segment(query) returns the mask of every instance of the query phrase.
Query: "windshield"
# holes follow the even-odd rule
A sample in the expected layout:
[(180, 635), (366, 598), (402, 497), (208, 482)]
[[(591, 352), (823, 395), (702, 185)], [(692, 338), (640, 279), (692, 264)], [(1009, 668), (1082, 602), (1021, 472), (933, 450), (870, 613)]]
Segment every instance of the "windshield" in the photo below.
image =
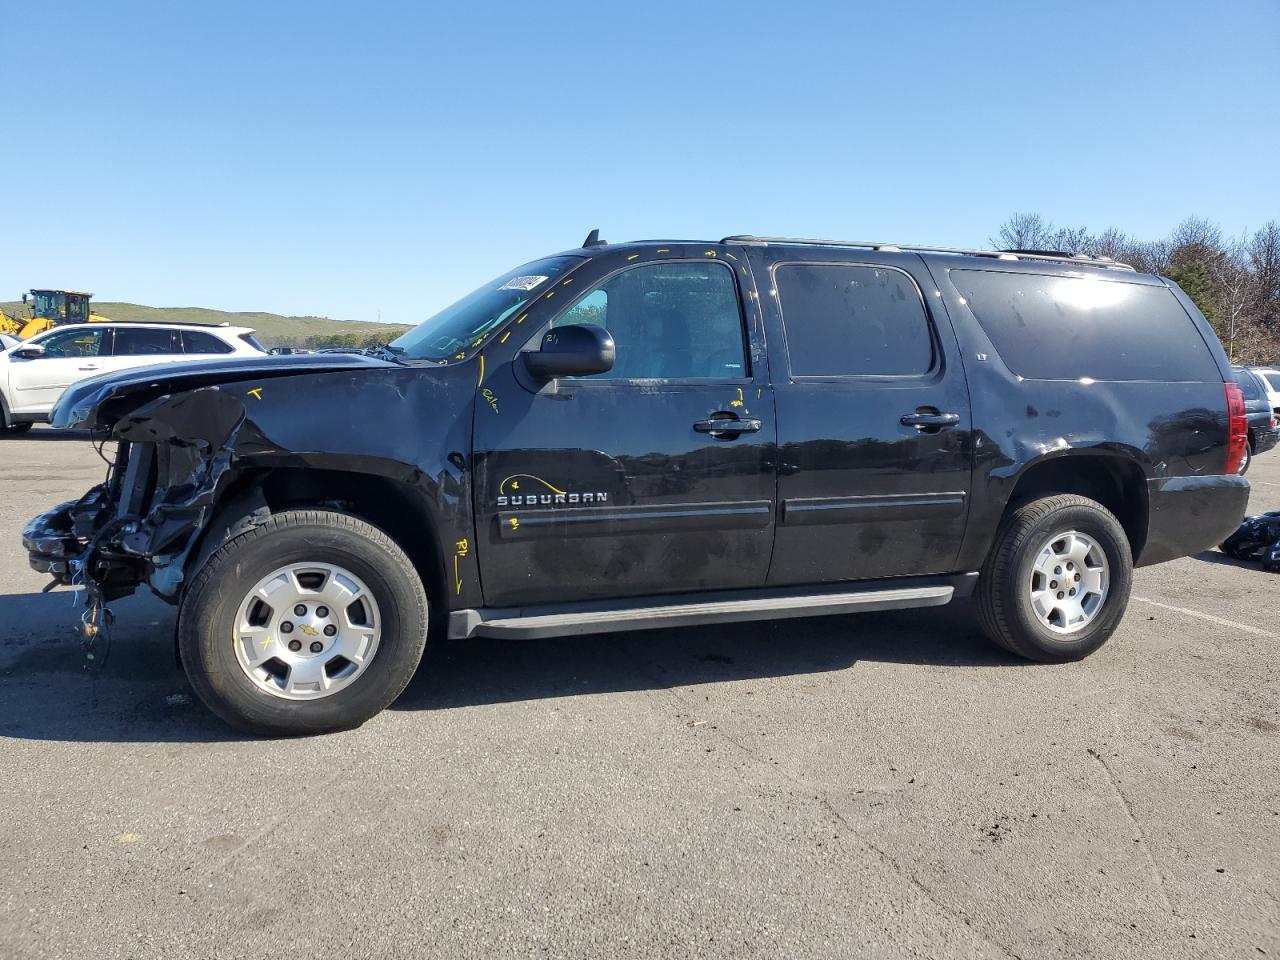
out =
[(442, 360), (450, 358), (465, 350), (521, 309), (581, 259), (573, 256), (561, 256), (530, 262), (491, 281), (396, 339), (391, 346), (403, 360)]

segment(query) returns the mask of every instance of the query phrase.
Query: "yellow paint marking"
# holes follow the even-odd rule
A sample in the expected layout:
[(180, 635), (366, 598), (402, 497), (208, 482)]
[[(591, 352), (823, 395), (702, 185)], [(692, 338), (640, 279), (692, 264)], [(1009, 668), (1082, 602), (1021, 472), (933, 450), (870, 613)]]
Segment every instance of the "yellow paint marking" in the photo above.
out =
[(500, 483), (498, 492), (500, 495), (505, 493), (506, 484), (511, 481), (513, 490), (519, 490), (519, 479), (522, 478), (532, 480), (541, 484), (555, 494), (566, 495), (567, 492), (552, 485), (541, 478), (533, 475), (523, 474), (516, 474), (506, 478)]
[(659, 254), (668, 253), (670, 252), (669, 248), (658, 248), (655, 252)]
[(460, 594), (462, 584), (462, 580), (460, 575), (459, 560), (469, 555), (469, 543), (468, 539), (464, 538), (455, 542), (455, 553), (453, 559), (455, 586), (455, 593)]
[(124, 844), (132, 844), (140, 841), (144, 838), (142, 836), (134, 833), (122, 833), (114, 838), (117, 843)]
[(733, 254), (726, 252), (725, 256), (729, 259), (735, 261), (735, 263), (737, 259)]
[(509, 520), (510, 525), (513, 530), (519, 529), (519, 520), (515, 517), (511, 517)]
[(546, 295), (547, 300), (555, 296), (555, 291), (548, 291)]
[(512, 331), (508, 330), (499, 338), (499, 343), (505, 343), (510, 336), (511, 332)]
[(574, 279), (570, 278), (563, 281), (561, 285), (564, 286), (571, 284), (573, 280)]
[(482, 353), (479, 358), (479, 369), (477, 386), (479, 387), (483, 382), (485, 371), (485, 361), (484, 356)]
[(737, 391), (737, 399), (730, 402), (730, 407), (740, 407), (744, 406), (744, 400), (742, 388), (738, 386)]
[(704, 255), (710, 257), (716, 257), (717, 255), (716, 251), (712, 250), (704, 251)]
[(485, 337), (481, 336), (474, 341), (472, 345), (474, 347), (479, 346), (483, 341)]
[(466, 355), (465, 351), (461, 351), (455, 354), (454, 360), (460, 360), (464, 359)]
[(263, 388), (259, 387), (258, 388), (254, 388), (247, 391), (247, 394), (255, 397), (256, 399), (261, 400), (262, 396)]
[(522, 324), (527, 317), (527, 313), (517, 318), (517, 324)]
[(632, 254), (627, 257), (628, 262), (638, 258), (641, 255), (637, 254)]
[(462, 583), (459, 572), (459, 557), (456, 553), (453, 559), (453, 563), (455, 583), (455, 593), (460, 594)]

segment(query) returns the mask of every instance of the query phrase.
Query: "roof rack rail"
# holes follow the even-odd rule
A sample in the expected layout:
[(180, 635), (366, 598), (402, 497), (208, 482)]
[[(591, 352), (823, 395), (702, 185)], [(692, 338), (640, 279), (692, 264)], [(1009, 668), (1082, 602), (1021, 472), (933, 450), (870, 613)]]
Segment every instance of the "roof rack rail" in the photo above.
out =
[(983, 257), (1014, 261), (1026, 259), (1069, 263), (1132, 272), (1137, 272), (1133, 266), (1109, 258), (1055, 251), (1023, 250), (987, 250), (898, 243), (889, 243), (865, 241), (849, 241), (746, 235), (733, 235), (722, 238), (721, 243), (775, 244), (797, 244), (861, 248), (884, 252), (898, 252), (939, 253)]

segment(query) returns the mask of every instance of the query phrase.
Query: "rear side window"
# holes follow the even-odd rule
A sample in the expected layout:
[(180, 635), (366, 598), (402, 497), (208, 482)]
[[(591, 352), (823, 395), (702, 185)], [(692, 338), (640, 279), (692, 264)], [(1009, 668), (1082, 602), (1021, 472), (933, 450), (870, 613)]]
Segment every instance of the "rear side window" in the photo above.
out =
[(183, 330), (181, 334), (184, 344), (184, 351), (188, 354), (222, 354), (234, 352), (234, 348), (230, 345), (207, 333), (196, 331)]
[(1255, 376), (1249, 371), (1244, 369), (1236, 370), (1236, 379), (1242, 390), (1243, 395), (1246, 400), (1257, 400), (1262, 398), (1262, 389), (1261, 385)]
[(267, 352), (266, 348), (260, 343), (252, 333), (240, 334), (240, 339), (258, 351), (265, 353)]
[(1212, 381), (1222, 379), (1218, 367), (1195, 325), (1167, 287), (1114, 280), (1038, 274), (951, 269), (950, 277), (1009, 368), (1019, 376), (1035, 379), (1065, 379), (1185, 381)]
[(1272, 373), (1263, 374), (1264, 378), (1273, 390), (1280, 391), (1280, 374)]
[(934, 345), (921, 297), (913, 280), (901, 270), (886, 267), (829, 263), (793, 263), (776, 266), (774, 276), (782, 311), (792, 377), (917, 376), (928, 372), (934, 364)]
[(131, 355), (160, 355), (178, 352), (172, 331), (162, 329), (117, 327), (114, 341), (113, 356)]

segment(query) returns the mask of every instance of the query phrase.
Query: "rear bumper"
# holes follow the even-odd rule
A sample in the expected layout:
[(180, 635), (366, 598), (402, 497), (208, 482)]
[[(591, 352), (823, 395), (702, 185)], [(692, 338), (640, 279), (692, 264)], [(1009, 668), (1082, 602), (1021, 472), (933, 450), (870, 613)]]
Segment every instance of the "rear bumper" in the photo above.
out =
[(1249, 484), (1245, 477), (1218, 475), (1154, 479), (1148, 481), (1149, 518), (1147, 539), (1137, 564), (1143, 566), (1191, 555), (1216, 546), (1239, 527), (1244, 515), (1249, 496)]
[(1275, 447), (1280, 439), (1280, 428), (1260, 427), (1252, 430), (1254, 441), (1253, 451), (1255, 455), (1269, 451)]

